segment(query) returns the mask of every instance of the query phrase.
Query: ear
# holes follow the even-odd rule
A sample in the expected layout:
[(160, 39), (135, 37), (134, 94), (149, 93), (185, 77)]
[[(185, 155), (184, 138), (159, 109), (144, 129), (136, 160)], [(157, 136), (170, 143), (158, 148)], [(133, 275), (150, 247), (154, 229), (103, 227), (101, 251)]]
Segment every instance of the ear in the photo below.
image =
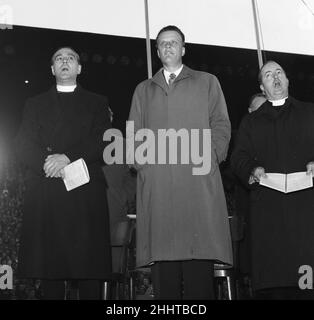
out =
[(157, 50), (157, 54), (160, 59), (160, 54), (158, 48)]
[(80, 74), (81, 73), (81, 69), (82, 69), (81, 65), (78, 65), (78, 70), (77, 74)]
[(263, 84), (260, 84), (260, 88), (263, 93), (265, 93), (265, 90)]
[(181, 56), (183, 57), (185, 54), (185, 47), (182, 47), (182, 52)]
[(51, 67), (52, 74), (55, 76), (55, 72), (53, 64)]

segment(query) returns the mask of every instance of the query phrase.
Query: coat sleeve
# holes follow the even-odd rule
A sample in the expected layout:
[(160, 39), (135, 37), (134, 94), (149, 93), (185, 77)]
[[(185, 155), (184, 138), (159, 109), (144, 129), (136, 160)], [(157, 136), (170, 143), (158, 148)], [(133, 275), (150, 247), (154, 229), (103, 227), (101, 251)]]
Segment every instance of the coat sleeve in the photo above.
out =
[(234, 151), (232, 152), (231, 159), (231, 166), (236, 175), (237, 175), (246, 186), (250, 188), (255, 185), (249, 185), (249, 179), (253, 169), (257, 167), (262, 166), (256, 159), (256, 158), (250, 132), (251, 132), (250, 123), (249, 117), (245, 116), (243, 119), (238, 130)]
[[(141, 101), (141, 97), (143, 93), (143, 85), (142, 83), (137, 86), (135, 90), (132, 98), (132, 102), (128, 120), (129, 122), (127, 130), (127, 132), (130, 127), (129, 126), (130, 124), (134, 125), (134, 134), (139, 130), (143, 128), (144, 126), (144, 121), (142, 108)], [(132, 167), (138, 170), (139, 169), (141, 168), (141, 165), (137, 164), (135, 160), (135, 153), (134, 151), (140, 143), (141, 142), (134, 142), (134, 148), (132, 148), (133, 143), (132, 141), (126, 141), (127, 142), (126, 155), (127, 163)], [(128, 134), (127, 136), (127, 140), (128, 140)]]
[(103, 157), (103, 153), (104, 149), (109, 142), (103, 140), (103, 135), (106, 130), (111, 128), (111, 124), (109, 115), (108, 104), (107, 100), (104, 96), (96, 106), (93, 111), (93, 120), (92, 125), (87, 136), (78, 144), (69, 149), (64, 152), (71, 162), (72, 162), (82, 157), (87, 164), (91, 164), (95, 162), (102, 161)]
[(212, 138), (212, 147), (217, 157), (219, 163), (223, 161), (227, 156), (228, 149), (229, 143), (231, 136), (231, 123), (230, 123), (226, 104), (224, 96), (219, 82), (217, 78), (213, 77), (210, 85), (209, 92), (209, 122), (211, 130)]
[(38, 175), (42, 175), (44, 162), (48, 154), (48, 152), (41, 143), (40, 138), (40, 126), (37, 115), (36, 110), (36, 105), (31, 98), (26, 102), (23, 114), (22, 122), (15, 141), (15, 148), (16, 154), (20, 162), (23, 164), (34, 173)]
[(142, 84), (139, 84), (136, 88), (133, 95), (132, 100), (132, 102), (129, 117), (129, 121), (133, 121), (134, 123), (134, 130), (135, 132), (143, 127), (142, 111), (141, 102), (142, 90), (143, 92)]

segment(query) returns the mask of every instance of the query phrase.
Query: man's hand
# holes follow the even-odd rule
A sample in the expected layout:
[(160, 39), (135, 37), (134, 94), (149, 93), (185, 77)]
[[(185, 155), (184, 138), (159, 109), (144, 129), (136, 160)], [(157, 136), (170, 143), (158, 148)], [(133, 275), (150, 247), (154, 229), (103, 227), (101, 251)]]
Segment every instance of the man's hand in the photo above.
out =
[(258, 167), (254, 169), (249, 179), (249, 184), (254, 184), (252, 183), (258, 182), (258, 183), (260, 182), (260, 178), (262, 177), (266, 178), (266, 176), (265, 169), (262, 167)]
[(44, 166), (43, 169), (45, 171), (46, 177), (52, 177), (56, 178), (63, 177), (64, 173), (64, 167), (70, 163), (70, 161), (66, 155), (64, 154), (52, 154), (54, 155), (49, 155), (45, 160)]
[(313, 178), (314, 176), (314, 162), (309, 162), (306, 166), (308, 176), (309, 175), (311, 174)]

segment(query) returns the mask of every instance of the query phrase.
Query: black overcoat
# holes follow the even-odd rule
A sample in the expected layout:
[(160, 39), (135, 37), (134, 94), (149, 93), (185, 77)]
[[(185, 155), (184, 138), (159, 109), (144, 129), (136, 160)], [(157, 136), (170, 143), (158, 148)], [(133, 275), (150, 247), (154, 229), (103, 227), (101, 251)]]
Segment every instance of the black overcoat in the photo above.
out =
[(253, 285), (255, 289), (291, 286), (297, 286), (300, 276), (298, 272), (301, 265), (309, 265), (314, 268), (314, 189), (312, 188), (286, 194), (257, 184), (248, 185), (249, 177), (253, 169), (259, 166), (264, 167), (266, 172), (283, 173), (289, 173), (301, 171), (306, 171), (306, 164), (314, 159), (314, 104), (300, 102), (290, 96), (282, 107), (272, 106), (271, 102), (266, 102), (255, 112), (245, 117), (240, 126), (236, 144), (231, 159), (231, 164), (236, 173), (247, 186), (251, 188), (250, 199), (252, 250), (252, 265)]
[[(105, 146), (103, 140), (103, 132), (110, 127), (110, 123), (107, 102), (105, 97), (89, 92), (78, 86), (75, 90), (70, 104), (61, 106), (60, 99), (55, 87), (44, 93), (28, 100), (25, 107), (24, 114), (20, 130), (17, 137), (17, 152), (19, 159), (27, 168), (27, 175), (25, 203), (23, 218), (18, 272), (20, 277), (29, 278), (54, 279), (102, 279), (107, 277), (111, 270), (111, 254), (108, 213), (106, 195), (106, 182), (101, 169), (103, 151)], [(71, 162), (83, 157), (87, 165), (91, 179), (89, 183), (71, 191), (66, 191), (62, 178), (46, 178), (43, 169), (45, 158), (50, 154), (56, 153), (65, 154)]]

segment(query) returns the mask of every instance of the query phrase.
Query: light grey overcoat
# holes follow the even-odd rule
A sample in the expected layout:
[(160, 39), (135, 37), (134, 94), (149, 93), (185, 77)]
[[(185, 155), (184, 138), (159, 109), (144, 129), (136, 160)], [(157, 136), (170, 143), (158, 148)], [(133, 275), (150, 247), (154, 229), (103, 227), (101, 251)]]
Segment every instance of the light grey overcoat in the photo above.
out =
[[(168, 261), (196, 259), (210, 259), (232, 264), (232, 250), (226, 202), (218, 163), (224, 160), (227, 154), (231, 131), (231, 127), (222, 90), (216, 77), (208, 73), (195, 71), (185, 66), (170, 89), (164, 78), (162, 70), (156, 73), (154, 77), (139, 84), (134, 92), (129, 120), (134, 121), (136, 131), (142, 128), (149, 128), (157, 135), (157, 129), (206, 129), (210, 128), (212, 137), (211, 144), (211, 170), (209, 174), (203, 175), (192, 175), (193, 163), (187, 164), (145, 164), (138, 170), (137, 191), (137, 266), (146, 266), (155, 261)], [(180, 143), (178, 143), (178, 155), (180, 155)]]

